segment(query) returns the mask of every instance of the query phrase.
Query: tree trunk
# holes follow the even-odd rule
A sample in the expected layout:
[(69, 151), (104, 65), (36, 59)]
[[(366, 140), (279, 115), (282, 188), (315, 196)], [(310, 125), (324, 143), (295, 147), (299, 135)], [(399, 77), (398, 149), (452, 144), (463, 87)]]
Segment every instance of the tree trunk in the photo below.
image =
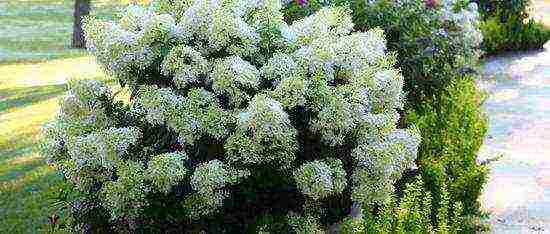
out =
[(74, 18), (73, 31), (72, 43), (72, 47), (77, 48), (84, 48), (86, 47), (84, 35), (82, 27), (82, 21), (83, 17), (89, 14), (90, 10), (90, 0), (75, 0), (74, 9), (74, 15), (73, 13)]

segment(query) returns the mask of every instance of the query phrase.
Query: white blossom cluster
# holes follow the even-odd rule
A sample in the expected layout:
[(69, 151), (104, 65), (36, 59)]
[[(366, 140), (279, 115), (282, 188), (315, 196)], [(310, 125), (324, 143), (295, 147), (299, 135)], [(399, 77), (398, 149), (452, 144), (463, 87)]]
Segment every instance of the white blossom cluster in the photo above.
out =
[(164, 193), (169, 193), (172, 187), (183, 181), (187, 176), (188, 170), (184, 164), (184, 160), (187, 160), (187, 157), (185, 153), (181, 151), (177, 152), (167, 153), (155, 156), (154, 155), (148, 163), (146, 171), (146, 175), (152, 183), (153, 187), (155, 187), (157, 191), (160, 191)]
[(144, 169), (140, 163), (133, 161), (128, 161), (124, 162), (119, 162), (118, 169), (118, 179), (114, 181), (107, 181), (100, 190), (101, 204), (111, 213), (111, 217), (115, 219), (124, 217), (129, 218), (134, 218), (139, 217), (143, 209), (147, 206), (148, 202), (146, 196), (150, 189), (146, 184), (146, 177)]
[[(137, 217), (148, 204), (147, 195), (154, 192), (169, 196), (176, 185), (188, 184), (192, 191), (184, 192), (180, 207), (190, 218), (197, 219), (219, 210), (230, 195), (228, 186), (237, 186), (252, 175), (256, 166), (268, 165), (293, 177), (296, 186), (308, 199), (321, 200), (341, 193), (351, 185), (354, 200), (367, 203), (378, 201), (392, 192), (392, 184), (414, 161), (421, 136), (413, 129), (397, 129), (398, 109), (403, 107), (403, 78), (394, 66), (395, 58), (386, 52), (385, 39), (381, 28), (354, 34), (350, 13), (343, 7), (324, 8), (314, 15), (288, 25), (282, 20), (281, 3), (277, 0), (157, 0), (148, 7), (130, 6), (116, 23), (89, 18), (86, 24), (86, 37), (92, 53), (103, 67), (123, 84), (131, 84), (132, 98), (118, 110), (108, 87), (96, 81), (84, 80), (72, 82), (57, 118), (45, 128), (44, 153), (51, 156), (51, 163), (62, 171), (84, 192), (100, 191), (101, 204), (110, 211), (112, 218)], [(353, 155), (334, 155), (330, 158), (307, 160), (300, 150), (306, 143), (300, 139), (300, 130), (319, 137), (321, 143), (329, 147), (340, 147), (351, 142)], [(223, 145), (220, 150), (206, 159), (190, 152), (194, 146), (214, 144)], [(166, 129), (177, 135), (177, 142), (150, 143), (162, 140), (164, 136), (149, 135), (152, 129)], [(301, 110), (310, 116), (303, 129), (296, 126), (295, 110)], [(344, 162), (353, 157), (353, 171), (346, 174)]]
[(44, 139), (41, 146), (44, 155), (48, 158), (48, 162), (53, 164), (71, 181), (79, 188), (85, 190), (93, 189), (97, 183), (107, 181), (113, 174), (119, 158), (124, 155), (131, 146), (135, 145), (142, 136), (140, 129), (133, 127), (115, 127), (114, 120), (109, 118), (107, 114), (107, 109), (112, 100), (111, 90), (100, 82), (91, 80), (71, 80), (69, 84), (69, 90), (60, 103), (60, 110), (55, 121), (48, 124), (44, 127)]
[(293, 23), (291, 31), (292, 39), (296, 39), (299, 46), (315, 44), (311, 42), (316, 39), (331, 38), (347, 35), (352, 31), (353, 25), (351, 16), (346, 8), (337, 7), (339, 8), (324, 8), (315, 13), (315, 15)]
[(471, 63), (476, 61), (463, 61), (466, 60), (473, 59), (477, 60), (481, 56), (480, 47), (483, 40), (483, 36), (479, 28), (480, 21), (480, 17), (477, 4), (475, 2), (471, 2), (466, 8), (461, 8), (455, 7), (461, 2), (457, 0), (441, 0), (441, 7), (439, 10), (440, 20), (453, 26), (445, 29), (441, 29), (441, 33), (450, 35), (449, 39), (454, 40), (458, 43), (463, 46), (463, 50), (466, 54), (462, 55), (462, 57), (457, 60), (466, 64)]
[(374, 139), (364, 142), (352, 151), (352, 156), (357, 164), (353, 177), (353, 182), (356, 186), (352, 194), (353, 199), (359, 201), (363, 204), (380, 204), (387, 200), (393, 189), (393, 184), (400, 178), (402, 173), (408, 168), (412, 166), (416, 157), (417, 147), (420, 142), (419, 132), (415, 131), (396, 130), (380, 139)]
[(192, 89), (185, 98), (177, 94), (169, 88), (158, 88), (154, 86), (144, 86), (140, 91), (133, 110), (137, 113), (145, 115), (145, 119), (152, 125), (165, 125), (178, 132), (182, 142), (192, 144), (203, 135), (208, 135), (216, 139), (222, 139), (227, 136), (229, 131), (226, 125), (233, 122), (229, 112), (222, 109), (219, 104), (213, 93), (200, 88)]
[(105, 113), (105, 106), (102, 104), (101, 99), (111, 99), (112, 95), (109, 89), (105, 85), (100, 82), (92, 80), (83, 80), (81, 81), (69, 81), (69, 91), (60, 104), (60, 110), (58, 114), (60, 119), (57, 123), (63, 130), (65, 134), (76, 135), (90, 132), (96, 129), (104, 129), (113, 126), (112, 120), (107, 117)]
[(332, 195), (341, 193), (347, 185), (346, 174), (345, 170), (343, 168), (343, 163), (338, 159), (331, 159), (321, 160), (305, 163), (296, 171), (294, 173), (294, 178), (296, 181), (297, 186), (303, 194), (315, 200), (326, 198)]
[(184, 45), (180, 45), (172, 49), (166, 57), (163, 62), (162, 67), (162, 71), (164, 75), (169, 76), (173, 76), (174, 81), (175, 85), (179, 88), (184, 88), (193, 83), (199, 82), (201, 81), (201, 77), (208, 73), (208, 64), (205, 58), (197, 51), (190, 47)]
[(251, 97), (245, 92), (250, 90), (255, 91), (259, 88), (260, 82), (259, 72), (256, 68), (248, 62), (237, 56), (225, 57), (223, 60), (215, 62), (211, 75), (212, 81), (212, 88), (215, 93), (221, 95), (226, 95), (229, 99), (230, 105), (237, 107), (248, 101)]
[[(192, 176), (190, 183), (192, 188), (197, 191), (197, 193), (187, 198), (185, 202), (189, 207), (191, 217), (195, 219), (200, 218), (201, 215), (209, 214), (214, 212), (223, 205), (223, 200), (229, 196), (228, 192), (223, 188), (229, 185), (234, 185), (250, 175), (250, 172), (246, 170), (238, 170), (224, 164), (222, 161), (215, 159), (199, 165)], [(200, 199), (199, 202), (195, 200)]]
[(133, 128), (111, 128), (95, 133), (91, 133), (86, 135), (73, 137), (67, 140), (66, 144), (67, 152), (74, 164), (76, 172), (82, 173), (85, 170), (105, 169), (112, 172), (118, 158), (125, 154), (128, 147), (135, 144), (136, 142), (141, 136), (139, 129)]
[(233, 134), (228, 138), (225, 146), (227, 153), (226, 157), (231, 162), (239, 164), (250, 164), (273, 163), (286, 169), (296, 157), (297, 146), (296, 131), (291, 124), (287, 114), (283, 109), (280, 103), (264, 95), (259, 94), (252, 99), (247, 109), (239, 114), (239, 123), (237, 128)]

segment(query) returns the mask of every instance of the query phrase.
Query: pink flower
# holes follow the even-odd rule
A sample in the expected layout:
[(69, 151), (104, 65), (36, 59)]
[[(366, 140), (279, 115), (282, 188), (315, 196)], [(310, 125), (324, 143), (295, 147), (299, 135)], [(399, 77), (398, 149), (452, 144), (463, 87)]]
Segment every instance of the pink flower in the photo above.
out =
[(438, 0), (425, 0), (425, 4), (427, 8), (434, 8), (438, 6), (439, 4)]
[(304, 6), (308, 3), (307, 0), (295, 0), (298, 5), (303, 6)]
[(175, 143), (170, 145), (170, 149), (174, 150), (179, 151), (183, 150), (185, 148), (179, 143)]

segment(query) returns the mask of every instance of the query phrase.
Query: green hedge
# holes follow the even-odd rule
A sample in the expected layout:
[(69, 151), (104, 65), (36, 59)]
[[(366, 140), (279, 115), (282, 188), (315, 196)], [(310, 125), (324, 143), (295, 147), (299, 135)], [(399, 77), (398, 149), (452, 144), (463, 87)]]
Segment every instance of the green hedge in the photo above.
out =
[[(478, 151), (483, 143), (488, 126), (487, 118), (481, 107), (484, 97), (477, 89), (474, 81), (471, 77), (459, 76), (444, 91), (442, 95), (426, 103), (416, 110), (412, 110), (407, 119), (409, 123), (417, 125), (421, 131), (423, 140), (419, 149), (417, 161), (424, 181), (438, 203), (442, 199), (443, 187), (447, 186), (452, 201), (460, 201), (464, 207), (463, 214), (471, 220), (482, 213), (478, 199), (482, 192), (483, 186), (487, 179), (488, 168), (484, 165), (480, 165), (476, 160)], [(471, 222), (464, 222), (466, 230), (473, 231), (474, 227)]]
[(480, 13), (483, 19), (482, 27), (481, 28), (484, 36), (483, 47), (484, 51), (489, 55), (509, 51), (537, 49), (541, 49), (546, 42), (550, 39), (550, 29), (541, 23), (529, 18), (528, 8), (530, 3), (530, 0), (478, 0), (479, 8)]

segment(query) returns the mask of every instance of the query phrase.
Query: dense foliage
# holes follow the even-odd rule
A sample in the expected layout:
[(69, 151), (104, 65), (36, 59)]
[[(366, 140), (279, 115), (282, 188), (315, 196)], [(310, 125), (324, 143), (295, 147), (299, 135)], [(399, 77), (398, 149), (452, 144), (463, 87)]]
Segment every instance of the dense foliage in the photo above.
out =
[(447, 187), (449, 200), (462, 203), (462, 211), (455, 210), (465, 217), (461, 220), (464, 231), (472, 232), (471, 219), (480, 213), (478, 199), (486, 178), (487, 168), (476, 163), (476, 155), (483, 140), (487, 129), (487, 121), (481, 106), (483, 100), (474, 83), (476, 76), (475, 68), (481, 53), (480, 48), (482, 40), (477, 5), (462, 1), (407, 0), (403, 1), (379, 0), (367, 1), (337, 0), (329, 3), (318, 1), (310, 5), (301, 6), (294, 2), (286, 8), (286, 17), (295, 17), (308, 12), (297, 8), (310, 8), (310, 12), (320, 5), (348, 5), (353, 11), (353, 20), (356, 24), (355, 30), (360, 31), (374, 27), (381, 27), (386, 31), (389, 49), (397, 52), (398, 63), (402, 70), (405, 80), (405, 90), (408, 94), (407, 112), (408, 116), (402, 123), (416, 125), (420, 128), (423, 137), (417, 161), (420, 173), (424, 181), (425, 190), (429, 191), (434, 200), (432, 210), (432, 220), (435, 226), (438, 216), (445, 203), (440, 202), (444, 195), (443, 190)]
[(520, 50), (537, 49), (541, 49), (546, 42), (550, 39), (550, 29), (546, 27), (542, 24), (529, 16), (529, 6), (532, 1), (526, 0), (476, 0), (480, 7), (480, 12), (483, 19), (482, 29), (484, 37), (483, 46), (484, 50), (489, 54), (495, 54), (500, 52)]
[[(482, 35), (478, 28), (478, 16), (476, 4), (467, 4), (462, 1), (452, 0), (440, 1), (406, 0), (402, 1), (384, 0), (365, 1), (345, 0), (334, 0), (330, 5), (339, 5), (350, 6), (353, 10), (353, 20), (356, 26), (354, 30), (363, 31), (373, 27), (380, 27), (385, 30), (388, 42), (388, 49), (398, 54), (398, 66), (402, 69), (405, 79), (405, 89), (408, 93), (408, 104), (415, 108), (419, 104), (437, 94), (459, 73), (471, 73), (475, 66), (481, 54), (479, 49), (482, 41)], [(295, 10), (297, 3), (292, 3), (287, 8), (287, 17), (293, 17), (303, 12)], [(304, 6), (308, 8), (315, 8), (322, 3)]]
[(384, 32), (379, 29), (353, 33), (352, 17), (344, 7), (323, 8), (313, 15), (289, 24), (284, 23), (279, 0), (256, 1), (238, 0), (212, 1), (177, 1), (159, 0), (146, 7), (130, 6), (116, 23), (88, 18), (85, 29), (89, 49), (106, 71), (130, 91), (130, 100), (122, 100), (104, 83), (93, 80), (76, 80), (69, 83), (69, 91), (60, 104), (60, 110), (55, 120), (46, 126), (42, 151), (52, 165), (60, 171), (77, 192), (72, 202), (74, 227), (86, 230), (118, 231), (156, 228), (182, 230), (205, 230), (209, 232), (240, 232), (256, 225), (258, 217), (288, 217), (288, 227), (307, 232), (323, 229), (347, 215), (352, 202), (368, 207), (381, 204), (393, 195), (394, 185), (404, 171), (414, 164), (420, 137), (416, 129), (398, 129), (399, 111), (404, 105), (403, 78), (395, 66), (395, 56), (386, 53)]
[[(422, 141), (419, 151), (417, 162), (427, 186), (436, 201), (442, 199), (442, 188), (446, 187), (449, 192), (452, 201), (461, 201), (466, 221), (475, 221), (475, 216), (480, 214), (479, 198), (487, 178), (488, 168), (484, 165), (480, 165), (477, 161), (477, 154), (485, 138), (488, 126), (487, 118), (482, 108), (484, 97), (477, 89), (475, 83), (471, 78), (458, 76), (452, 83), (441, 95), (430, 102), (425, 103), (422, 107), (410, 113), (407, 117), (408, 122), (418, 125), (422, 131)], [(464, 222), (463, 229), (474, 233), (472, 223)]]
[[(441, 193), (442, 197), (439, 202), (433, 199), (430, 192), (424, 189), (424, 184), (421, 178), (416, 178), (410, 183), (408, 183), (404, 189), (402, 198), (398, 199), (392, 196), (387, 203), (382, 206), (375, 212), (371, 211), (365, 213), (363, 219), (355, 219), (349, 218), (345, 219), (341, 229), (342, 233), (471, 233), (463, 228), (464, 218), (461, 213), (462, 205), (460, 201), (453, 201), (450, 197), (444, 184)], [(431, 211), (434, 205), (439, 208), (435, 222), (432, 222)]]

